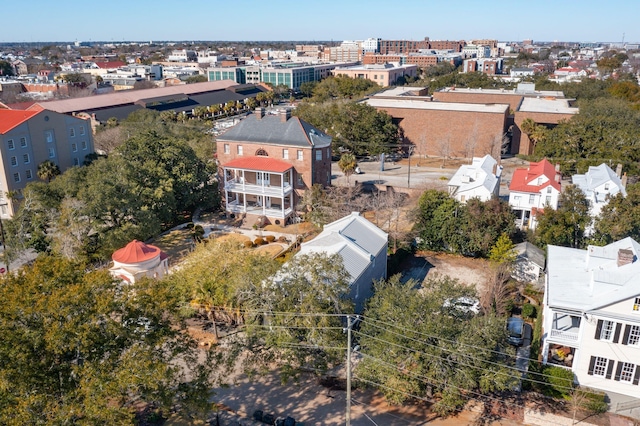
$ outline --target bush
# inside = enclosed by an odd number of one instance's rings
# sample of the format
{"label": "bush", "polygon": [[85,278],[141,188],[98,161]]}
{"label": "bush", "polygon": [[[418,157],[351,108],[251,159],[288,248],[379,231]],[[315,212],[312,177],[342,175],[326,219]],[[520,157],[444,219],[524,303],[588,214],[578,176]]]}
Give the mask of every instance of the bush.
{"label": "bush", "polygon": [[277,240],[278,242],[283,243],[288,243],[288,241],[285,236],[280,236]]}
{"label": "bush", "polygon": [[570,397],[571,392],[573,385],[574,375],[572,371],[561,367],[553,366],[546,366],[543,371],[547,382],[549,383],[549,392],[552,396],[566,398]]}
{"label": "bush", "polygon": [[275,236],[271,235],[268,235],[264,238],[266,238],[267,243],[271,243],[275,241]]}
{"label": "bush", "polygon": [[510,299],[505,300],[504,304],[504,308],[507,313],[510,314],[511,314],[515,306],[515,302],[512,298],[508,298]]}
{"label": "bush", "polygon": [[533,305],[529,303],[525,303],[522,308],[522,317],[531,319],[536,317],[537,313],[536,307]]}
{"label": "bush", "polygon": [[586,401],[583,404],[583,408],[593,413],[605,413],[609,409],[609,405],[606,401],[606,395],[604,392],[582,387],[579,389],[587,393]]}
{"label": "bush", "polygon": [[253,247],[254,243],[251,241],[244,241],[244,243],[243,243],[245,248],[249,248]]}
{"label": "bush", "polygon": [[266,244],[266,242],[263,238],[259,237],[255,239],[254,242],[255,245],[258,246],[265,244]]}

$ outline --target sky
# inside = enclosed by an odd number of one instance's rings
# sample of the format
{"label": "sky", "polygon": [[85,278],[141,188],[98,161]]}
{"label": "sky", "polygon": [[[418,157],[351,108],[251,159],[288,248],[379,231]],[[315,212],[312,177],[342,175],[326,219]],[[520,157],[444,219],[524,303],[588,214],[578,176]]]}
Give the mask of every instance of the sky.
{"label": "sky", "polygon": [[318,0],[197,0],[189,2],[158,0],[111,0],[104,2],[79,2],[75,0],[31,0],[27,2],[11,1],[0,5],[0,42],[94,41],[237,40],[259,41],[268,40],[360,40],[372,37],[387,39],[418,39],[447,40],[493,39],[501,41],[520,41],[524,39],[543,41],[622,42],[640,42],[640,0],[537,0],[533,1],[459,0]]}

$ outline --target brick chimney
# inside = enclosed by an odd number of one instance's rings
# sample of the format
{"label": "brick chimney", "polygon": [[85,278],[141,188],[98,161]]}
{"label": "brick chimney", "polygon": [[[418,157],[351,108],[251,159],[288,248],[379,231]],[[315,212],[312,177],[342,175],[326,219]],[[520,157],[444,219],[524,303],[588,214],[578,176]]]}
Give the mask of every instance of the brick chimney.
{"label": "brick chimney", "polygon": [[289,119],[291,118],[291,110],[288,108],[286,108],[284,112],[281,116],[281,122],[285,122]]}
{"label": "brick chimney", "polygon": [[627,249],[619,249],[618,252],[617,265],[618,267],[632,263],[633,263],[634,259],[634,254],[631,250]]}
{"label": "brick chimney", "polygon": [[261,120],[264,117],[265,113],[265,108],[261,107],[257,107],[255,111],[257,120]]}

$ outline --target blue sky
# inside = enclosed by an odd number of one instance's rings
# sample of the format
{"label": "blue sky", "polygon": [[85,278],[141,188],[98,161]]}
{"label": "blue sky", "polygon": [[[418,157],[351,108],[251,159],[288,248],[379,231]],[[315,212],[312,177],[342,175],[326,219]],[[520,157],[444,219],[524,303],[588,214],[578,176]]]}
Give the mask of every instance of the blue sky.
{"label": "blue sky", "polygon": [[391,39],[446,39],[453,40],[479,38],[519,41],[530,38],[541,41],[621,41],[636,42],[640,42],[640,0],[559,0],[511,1],[479,0],[403,0],[399,1],[361,0],[199,0],[188,2],[158,0],[154,1],[140,0],[93,2],[31,0],[27,2],[9,1],[0,6],[0,42],[86,41],[161,40],[339,40],[375,37]]}

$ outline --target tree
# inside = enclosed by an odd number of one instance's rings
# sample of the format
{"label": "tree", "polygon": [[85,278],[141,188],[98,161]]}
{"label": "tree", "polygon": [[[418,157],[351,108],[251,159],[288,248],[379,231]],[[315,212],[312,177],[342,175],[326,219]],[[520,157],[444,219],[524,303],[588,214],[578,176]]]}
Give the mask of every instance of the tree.
{"label": "tree", "polygon": [[626,187],[627,196],[625,198],[620,192],[611,198],[608,204],[603,207],[600,214],[594,221],[594,228],[593,243],[600,245],[606,245],[624,238],[629,237],[633,238],[637,241],[640,241],[640,184],[636,183]]}
{"label": "tree", "polygon": [[188,77],[185,81],[186,84],[190,84],[204,82],[208,81],[208,80],[207,76],[203,74],[198,74],[200,75],[196,75]]}
{"label": "tree", "polygon": [[245,105],[251,110],[255,109],[257,106],[257,100],[254,98],[250,97],[245,100]]}
{"label": "tree", "polygon": [[530,118],[526,118],[523,122],[521,126],[522,131],[527,135],[531,142],[533,148],[532,151],[532,155],[535,155],[535,150],[537,145],[540,141],[544,140],[547,135],[547,129],[543,126],[538,124]]}
{"label": "tree", "polygon": [[516,259],[515,246],[510,237],[507,233],[502,233],[491,250],[489,254],[489,260],[497,264],[508,263],[512,264]]}
{"label": "tree", "polygon": [[37,170],[37,174],[39,178],[46,181],[46,182],[50,182],[56,176],[60,175],[60,169],[57,164],[50,160],[46,160],[39,164]]}
{"label": "tree", "polygon": [[157,87],[155,83],[153,81],[147,80],[141,80],[135,82],[133,88],[133,90],[139,90],[155,88]]}
{"label": "tree", "polygon": [[519,373],[510,371],[505,367],[499,351],[507,346],[504,319],[492,314],[482,316],[470,315],[445,302],[465,297],[474,297],[473,290],[447,277],[425,280],[420,291],[416,290],[416,283],[412,280],[402,283],[398,274],[388,280],[377,283],[374,295],[369,302],[359,331],[354,332],[362,359],[355,371],[356,380],[362,379],[364,383],[377,383],[389,401],[396,404],[404,403],[409,394],[424,398],[437,397],[432,409],[443,416],[456,410],[467,402],[466,394],[491,392],[510,389],[518,379]]}
{"label": "tree", "polygon": [[585,231],[591,222],[591,218],[589,214],[589,202],[582,191],[578,187],[571,185],[566,188],[559,197],[559,207],[555,210],[548,206],[539,214],[538,224],[536,228],[536,238],[539,245],[544,246],[551,244],[576,248],[583,248],[586,244]]}
{"label": "tree", "polygon": [[300,91],[304,97],[309,98],[313,95],[313,92],[318,83],[319,82],[313,81],[309,81],[311,82],[305,82],[300,85]]}
{"label": "tree", "polygon": [[0,76],[10,76],[14,75],[14,71],[12,66],[10,62],[4,60],[0,60]]}
{"label": "tree", "polygon": [[4,275],[1,280],[0,296],[4,302],[0,308],[0,331],[3,337],[0,347],[0,359],[3,367],[0,371],[0,424],[119,424],[134,423],[135,407],[147,404],[165,412],[177,407],[187,415],[204,414],[208,407],[208,380],[213,379],[209,356],[202,357],[197,351],[197,345],[183,331],[184,324],[179,321],[173,290],[154,281],[145,281],[128,286],[117,285],[106,270],[85,273],[86,265],[46,256],[36,260],[33,266],[17,274]]}
{"label": "tree", "polygon": [[341,155],[338,165],[341,170],[346,177],[347,181],[347,184],[349,184],[349,179],[350,175],[354,173],[357,165],[357,161],[354,155],[350,153],[346,153]]}

